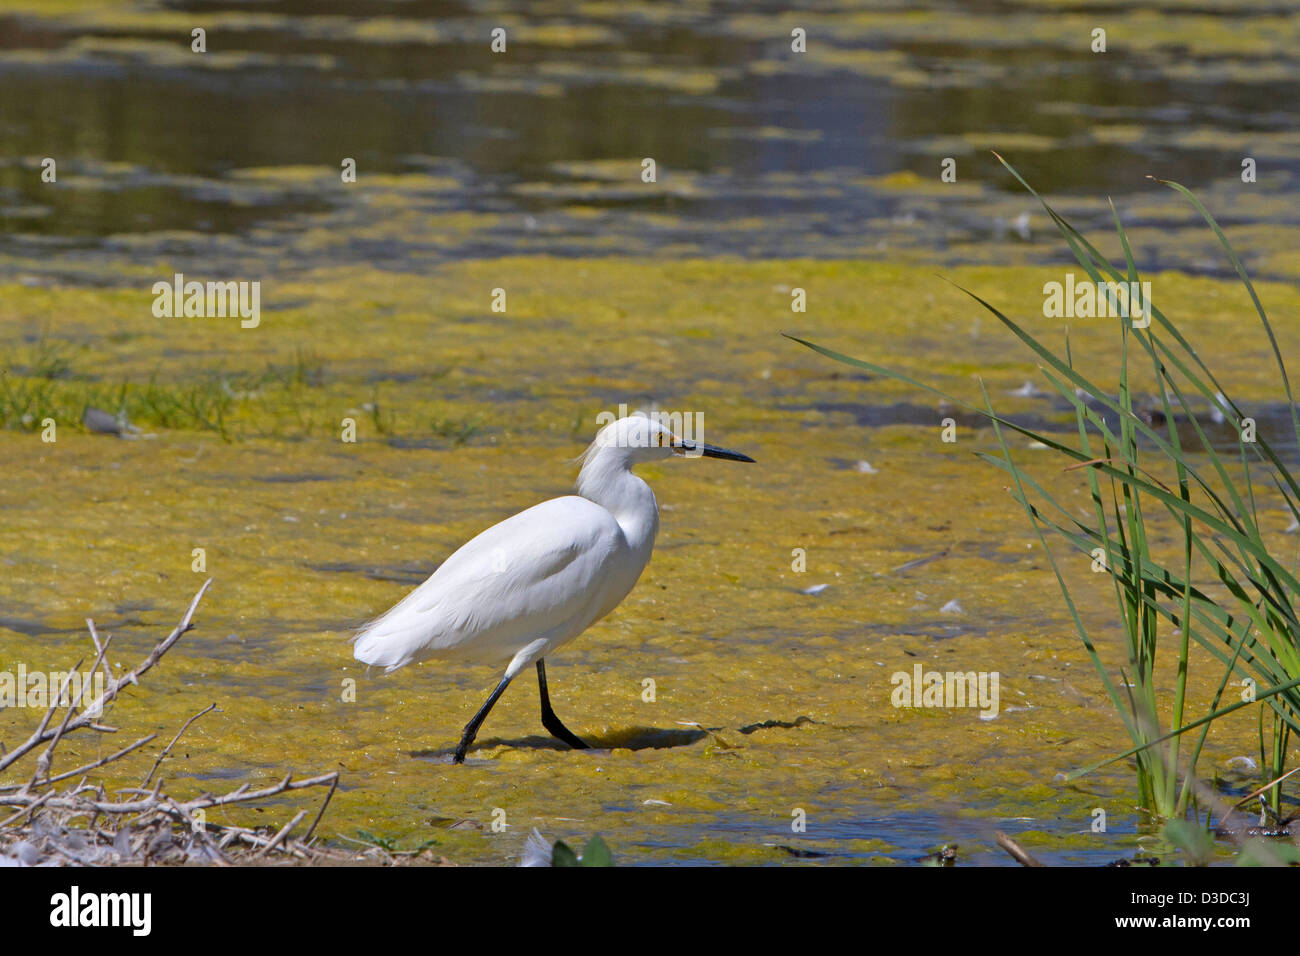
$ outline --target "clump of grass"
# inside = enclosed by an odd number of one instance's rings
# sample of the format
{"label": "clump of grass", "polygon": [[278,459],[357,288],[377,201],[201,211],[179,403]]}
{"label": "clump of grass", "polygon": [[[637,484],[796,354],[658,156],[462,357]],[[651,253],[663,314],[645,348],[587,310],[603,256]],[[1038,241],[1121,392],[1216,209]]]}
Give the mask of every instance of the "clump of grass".
{"label": "clump of grass", "polygon": [[19,377],[7,371],[0,371],[0,423],[4,428],[30,430],[38,429],[45,418],[58,418],[58,404],[56,398],[56,386],[49,379]]}
{"label": "clump of grass", "polygon": [[377,834],[364,830],[358,830],[355,838],[355,842],[377,848],[394,857],[405,856],[417,856],[438,845],[439,840],[431,838],[415,843],[409,848],[402,847],[399,840],[395,838]]}
{"label": "clump of grass", "polygon": [[[227,382],[215,378],[163,387],[158,384],[156,378],[151,378],[141,393],[128,396],[125,387],[121,403],[131,418],[164,428],[195,428],[216,431],[225,439],[230,439],[226,418],[236,400]],[[128,408],[128,397],[133,399]]]}
{"label": "clump of grass", "polygon": [[284,365],[269,364],[263,381],[276,381],[291,387],[319,387],[324,384],[326,376],[325,362],[316,353],[313,349],[296,346],[290,362]]}
{"label": "clump of grass", "polygon": [[473,419],[455,419],[447,417],[439,417],[433,419],[430,426],[434,435],[452,441],[455,446],[459,447],[465,444],[473,437],[480,432],[482,425],[482,419],[476,415]]}
{"label": "clump of grass", "polygon": [[370,414],[373,426],[377,434],[384,436],[392,434],[394,430],[394,417],[392,412],[382,405],[379,399],[379,391],[376,385],[372,390],[371,400],[363,405],[362,409]]}
{"label": "clump of grass", "polygon": [[28,350],[15,350],[7,367],[0,370],[0,428],[33,431],[42,429],[46,420],[52,420],[60,427],[80,428],[86,409],[95,408],[138,423],[156,427],[214,430],[229,440],[228,416],[236,398],[227,380],[218,374],[174,383],[159,383],[156,375],[143,385],[124,381],[114,386],[74,373],[68,345],[43,338]]}
{"label": "clump of grass", "polygon": [[[1035,353],[1049,386],[1072,407],[1078,434],[1077,448],[996,414],[985,391],[982,405],[967,403],[902,373],[788,336],[827,357],[922,389],[985,417],[994,428],[1001,454],[978,453],[982,459],[1006,472],[1050,563],[1077,632],[1134,746],[1109,761],[1135,757],[1140,805],[1154,817],[1180,820],[1195,803],[1196,766],[1211,723],[1243,707],[1258,706],[1262,777],[1272,808],[1277,811],[1291,731],[1300,729],[1300,623],[1294,606],[1300,583],[1265,538],[1259,525],[1257,485],[1271,486],[1293,516],[1300,520],[1300,486],[1263,434],[1245,435],[1245,416],[1175,324],[1149,301],[1150,327],[1138,328],[1127,318],[1118,319],[1119,374],[1116,390],[1107,388],[1075,368],[1067,340],[1063,353],[1051,349],[978,295],[962,289]],[[1104,566],[1112,584],[1124,630],[1127,664],[1115,679],[1098,654],[1096,637],[1085,627],[1061,568],[1048,545],[1046,533],[1054,534]],[[1085,477],[1092,504],[1092,520],[1083,520],[1014,460],[1008,431],[1049,448]],[[1117,212],[1113,218],[1126,262],[1118,269],[998,157],[1023,186],[1038,198],[1092,282],[1138,282],[1139,273]],[[1284,361],[1265,310],[1239,259],[1212,216],[1188,189],[1176,183],[1163,183],[1185,195],[1214,231],[1248,292],[1273,352],[1299,444],[1300,426]],[[1204,715],[1188,722],[1186,692],[1192,642],[1210,652],[1222,668],[1217,691]],[[1163,429],[1133,409],[1129,353],[1149,359],[1163,413]],[[1220,455],[1196,418],[1203,399],[1239,429],[1235,456]],[[1161,699],[1154,668],[1172,640],[1178,671],[1172,699]],[[1156,527],[1172,530],[1181,546],[1175,559],[1165,560],[1152,547]],[[1222,706],[1224,692],[1234,675],[1255,689],[1245,700]],[[1191,425],[1197,441],[1184,446],[1177,427],[1179,417]],[[1188,754],[1181,749],[1183,734],[1199,729]],[[1071,779],[1095,769],[1100,764],[1073,772]]]}
{"label": "clump of grass", "polygon": [[[310,349],[298,347],[287,361],[267,363],[263,370],[239,373],[209,370],[175,382],[162,381],[156,372],[145,383],[126,381],[111,385],[74,373],[63,348],[43,343],[0,370],[0,428],[37,432],[49,418],[61,428],[81,429],[86,409],[94,408],[143,428],[217,432],[227,442],[250,435],[301,436],[334,434],[336,422],[327,411],[339,396],[327,388],[326,364]],[[469,417],[422,412],[406,414],[403,430],[409,435],[442,439],[461,448],[484,430],[482,416]],[[379,386],[374,385],[370,401],[360,406],[379,436],[397,437],[400,419],[389,404],[380,401]],[[447,373],[437,370],[435,379]]]}
{"label": "clump of grass", "polygon": [[54,342],[42,337],[37,346],[27,374],[34,378],[52,380],[63,378],[71,373],[71,361],[68,355],[68,347],[66,343]]}

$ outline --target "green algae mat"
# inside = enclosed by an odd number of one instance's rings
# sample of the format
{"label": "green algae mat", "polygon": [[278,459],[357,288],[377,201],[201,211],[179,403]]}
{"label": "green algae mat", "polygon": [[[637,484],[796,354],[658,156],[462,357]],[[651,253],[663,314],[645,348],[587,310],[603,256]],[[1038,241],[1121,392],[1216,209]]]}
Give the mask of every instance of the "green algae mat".
{"label": "green algae mat", "polygon": [[[125,729],[165,732],[215,700],[167,768],[172,785],[341,769],[343,785],[323,826],[341,837],[369,833],[473,863],[509,860],[532,827],[567,838],[598,831],[630,859],[788,860],[793,813],[808,814],[807,846],[836,858],[899,861],[926,843],[1004,820],[1043,821],[1039,847],[1097,853],[1091,811],[1106,808],[1116,830],[1136,816],[1119,771],[1065,786],[1057,776],[1121,749],[1123,728],[1105,705],[1034,539],[996,473],[972,454],[995,447],[991,432],[965,420],[943,441],[945,412],[883,382],[840,373],[777,335],[811,329],[841,347],[903,365],[925,355],[925,368],[974,398],[977,372],[1001,403],[1066,428],[1069,418],[1041,397],[1016,395],[1033,372],[1006,333],[976,324],[966,298],[926,270],[848,263],[671,263],[520,259],[446,266],[425,277],[317,276],[276,292],[299,303],[242,330],[237,319],[153,318],[146,292],[6,288],[7,308],[41,316],[42,339],[16,345],[7,388],[48,388],[33,415],[57,420],[57,441],[43,442],[40,426],[0,431],[4,451],[0,663],[56,669],[86,653],[85,616],[116,635],[114,662],[142,657],[205,577],[215,578],[192,631],[121,715]],[[640,469],[658,495],[663,522],[654,558],[638,586],[617,611],[551,659],[552,692],[567,723],[601,751],[571,753],[539,729],[534,689],[521,682],[496,708],[467,767],[445,763],[461,727],[499,676],[495,668],[420,664],[386,677],[364,674],[346,643],[355,625],[393,604],[463,541],[513,512],[568,490],[599,411],[619,403],[704,410],[705,437],[752,453],[756,467],[673,461]],[[1226,283],[1162,273],[1154,281],[1167,311],[1196,313],[1187,334],[1243,344],[1219,364],[1239,395],[1267,400],[1266,357],[1244,324],[1243,293]],[[999,710],[895,707],[893,675],[923,669],[998,672]],[[1045,270],[959,269],[951,277],[1023,314],[1040,302]],[[145,434],[128,442],[79,427],[80,406],[118,399]],[[1211,738],[1211,765],[1251,752],[1252,718]],[[1075,356],[1105,361],[1112,330],[1102,322],[1072,328]],[[222,413],[187,420],[159,395],[183,408],[191,392],[214,395]],[[1099,587],[1084,610],[1101,623],[1113,612]],[[1294,289],[1264,286],[1275,309],[1295,308]],[[809,289],[809,313],[790,313],[788,286]],[[491,288],[508,287],[507,313],[491,313]],[[92,759],[96,742],[68,741],[72,754]],[[58,375],[35,375],[57,348]],[[1123,836],[1101,852],[1123,854]],[[1211,680],[1191,696],[1209,700]]]}
{"label": "green algae mat", "polygon": [[[1116,366],[1113,322],[1045,315],[1045,286],[1064,281],[1069,251],[987,151],[996,147],[1119,262],[1105,197],[1113,194],[1154,297],[1274,439],[1289,427],[1274,363],[1247,296],[1197,215],[1144,175],[1187,181],[1224,224],[1274,318],[1283,355],[1299,352],[1293,113],[1279,94],[1294,78],[1297,19],[1248,9],[1229,31],[1197,3],[1106,14],[1111,67],[1089,49],[1093,16],[1045,2],[1011,4],[1003,16],[864,4],[797,16],[760,4],[703,18],[693,4],[508,5],[486,13],[429,2],[366,19],[348,2],[314,14],[293,5],[0,2],[5,145],[0,185],[0,672],[64,670],[93,654],[85,619],[114,636],[109,665],[129,668],[167,632],[208,577],[195,628],[106,717],[119,734],[62,741],[64,770],[153,732],[157,741],[103,771],[105,786],[136,787],[177,729],[208,705],[160,767],[170,789],[184,794],[337,771],[341,782],[315,835],[330,846],[426,849],[459,864],[514,864],[533,828],[578,848],[600,834],[618,863],[914,863],[948,843],[968,862],[1009,864],[991,835],[1005,829],[1049,863],[1102,864],[1161,844],[1136,809],[1130,770],[1122,762],[1068,783],[1064,775],[1127,749],[1127,737],[1076,634],[1037,539],[999,472],[976,459],[999,445],[983,421],[895,383],[828,362],[780,336],[785,331],[934,383],[1069,438],[1072,409],[1036,390],[1033,357],[945,278],[986,298],[1041,338],[1097,369]],[[532,680],[519,680],[495,707],[464,767],[448,763],[462,727],[500,677],[499,667],[425,662],[384,677],[354,662],[349,638],[477,532],[544,499],[568,493],[601,414],[625,408],[701,415],[704,440],[754,456],[757,465],[667,461],[638,469],[657,494],[662,522],[652,562],[621,607],[548,659],[552,701],[567,726],[597,749],[572,752],[541,730]],[[1202,777],[1242,796],[1257,784],[1255,711],[1216,723],[1199,766]],[[1125,664],[1112,595],[1083,563],[1067,571],[1104,660]],[[996,675],[997,703],[917,707],[932,672]],[[259,284],[253,313],[185,314],[186,282]],[[1039,479],[1086,509],[1087,486],[1051,461]],[[1,706],[0,741],[27,737],[39,711]],[[1266,505],[1262,530],[1294,553],[1290,515]],[[1215,695],[1218,671],[1191,668],[1192,713]],[[210,824],[267,825],[254,809],[210,811]],[[500,21],[511,37],[506,56],[491,60],[490,29]],[[805,59],[790,56],[794,28],[810,35]],[[271,800],[278,827],[301,801]],[[208,52],[192,52],[192,28],[206,29]]]}

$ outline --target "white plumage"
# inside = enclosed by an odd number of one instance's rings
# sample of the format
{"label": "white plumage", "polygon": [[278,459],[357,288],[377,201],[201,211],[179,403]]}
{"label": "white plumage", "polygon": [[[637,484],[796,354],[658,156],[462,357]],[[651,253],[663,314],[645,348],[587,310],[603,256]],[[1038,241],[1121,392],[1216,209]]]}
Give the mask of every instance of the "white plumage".
{"label": "white plumage", "polygon": [[355,638],[354,654],[359,661],[391,671],[412,662],[432,658],[488,662],[509,660],[504,677],[493,695],[467,727],[455,757],[459,762],[485,716],[510,680],[531,663],[538,663],[544,726],[572,746],[585,747],[551,713],[545,682],[544,657],[612,611],[630,592],[650,558],[659,523],[657,504],[650,487],[630,471],[634,464],[673,456],[707,456],[752,462],[749,457],[680,438],[654,420],[636,414],[603,427],[583,457],[577,494],[548,500],[492,526],[459,548],[421,585],[389,611],[365,626]]}
{"label": "white plumage", "polygon": [[[606,508],[579,496],[567,496],[540,503],[489,528],[458,549],[428,579],[391,610],[367,626],[356,639],[356,659],[392,671],[414,661],[437,657],[487,662],[513,658],[540,640],[547,650],[574,637],[611,610],[629,593],[650,554],[647,547],[639,567],[623,528]],[[532,661],[525,656],[509,666],[511,677]]]}

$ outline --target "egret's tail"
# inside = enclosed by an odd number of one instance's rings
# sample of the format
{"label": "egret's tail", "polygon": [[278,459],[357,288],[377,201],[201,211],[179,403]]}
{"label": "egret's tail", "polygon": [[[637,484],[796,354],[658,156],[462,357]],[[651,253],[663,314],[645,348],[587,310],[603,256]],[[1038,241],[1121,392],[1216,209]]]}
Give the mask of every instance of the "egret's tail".
{"label": "egret's tail", "polygon": [[383,667],[386,674],[420,658],[425,645],[424,636],[413,628],[394,627],[388,614],[364,625],[353,639],[354,658],[370,666]]}

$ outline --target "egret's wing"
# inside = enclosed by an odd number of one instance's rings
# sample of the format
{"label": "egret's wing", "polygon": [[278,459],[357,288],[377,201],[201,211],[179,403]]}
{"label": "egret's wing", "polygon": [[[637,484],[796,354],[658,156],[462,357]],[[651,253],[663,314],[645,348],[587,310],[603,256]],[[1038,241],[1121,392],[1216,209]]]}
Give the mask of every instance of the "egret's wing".
{"label": "egret's wing", "polygon": [[606,604],[605,586],[611,577],[612,559],[627,546],[620,527],[606,509],[578,496],[568,496],[541,503],[491,527],[459,548],[424,582],[395,607],[365,627],[356,637],[355,656],[362,662],[392,670],[418,659],[436,655],[481,660],[508,658],[531,641],[578,621],[584,627]]}

